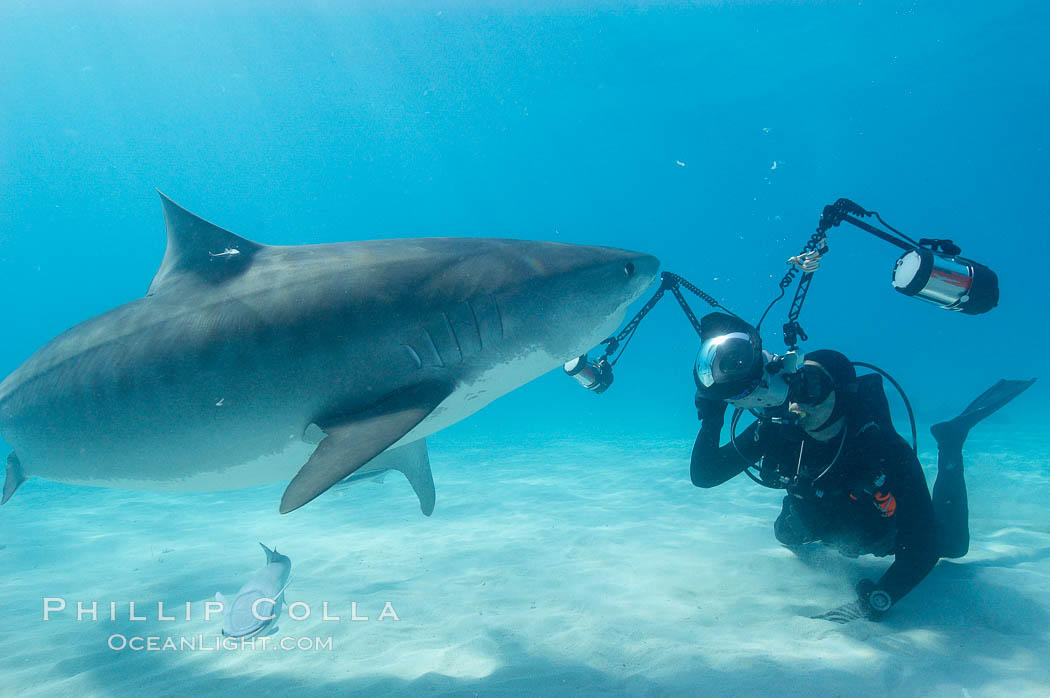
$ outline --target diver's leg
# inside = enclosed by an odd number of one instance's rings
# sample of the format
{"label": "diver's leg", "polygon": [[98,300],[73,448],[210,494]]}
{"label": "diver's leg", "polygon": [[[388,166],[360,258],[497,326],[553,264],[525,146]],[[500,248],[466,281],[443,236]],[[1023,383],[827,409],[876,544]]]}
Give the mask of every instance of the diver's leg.
{"label": "diver's leg", "polygon": [[976,399],[958,416],[952,420],[934,425],[931,430],[940,447],[947,445],[958,446],[960,450],[970,429],[983,419],[998,410],[1020,394],[1034,383],[1036,379],[1027,380],[1000,380]]}
{"label": "diver's leg", "polygon": [[944,442],[938,441],[938,473],[933,489],[932,497],[934,516],[937,534],[939,556],[947,558],[961,558],[968,552],[969,540],[968,517],[968,500],[962,460],[962,441],[958,440]]}
{"label": "diver's leg", "polygon": [[1006,404],[1034,383],[1033,379],[1027,381],[1001,380],[971,403],[960,415],[952,420],[934,425],[930,430],[938,444],[938,472],[932,495],[934,514],[938,535],[940,556],[948,558],[957,558],[965,555],[969,545],[968,514],[968,502],[964,476],[962,449],[969,430],[980,421]]}
{"label": "diver's leg", "polygon": [[796,507],[795,499],[790,495],[786,495],[783,500],[782,511],[774,523],[774,532],[777,539],[781,544],[796,552],[799,547],[806,543],[811,542],[817,539],[807,524],[802,520]]}

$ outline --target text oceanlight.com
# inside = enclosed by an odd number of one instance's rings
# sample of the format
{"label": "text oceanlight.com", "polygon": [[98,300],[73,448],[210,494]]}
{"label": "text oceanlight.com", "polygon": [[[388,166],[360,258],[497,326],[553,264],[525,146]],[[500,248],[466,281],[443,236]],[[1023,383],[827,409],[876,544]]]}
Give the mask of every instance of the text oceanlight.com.
{"label": "text oceanlight.com", "polygon": [[190,636],[126,636],[122,634],[114,634],[109,637],[107,642],[109,649],[116,651],[254,651],[332,651],[333,647],[332,637],[280,637],[264,636],[248,638],[219,637],[202,635]]}

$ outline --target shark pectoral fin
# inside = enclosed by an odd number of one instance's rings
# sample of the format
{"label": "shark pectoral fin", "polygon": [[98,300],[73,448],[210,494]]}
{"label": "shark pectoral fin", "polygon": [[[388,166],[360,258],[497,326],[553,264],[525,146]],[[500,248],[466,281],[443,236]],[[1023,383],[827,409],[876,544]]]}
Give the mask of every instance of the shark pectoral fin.
{"label": "shark pectoral fin", "polygon": [[302,439],[305,443],[315,445],[319,444],[324,439],[326,435],[322,429],[316,423],[310,423],[305,430]]}
{"label": "shark pectoral fin", "polygon": [[2,500],[0,500],[0,505],[5,504],[13,495],[18,488],[26,479],[19,460],[13,451],[8,457],[7,462],[6,475],[3,488]]}
{"label": "shark pectoral fin", "polygon": [[341,420],[317,420],[327,435],[288,486],[281,500],[280,513],[287,513],[299,508],[360,468],[399,440],[427,417],[450,392],[449,386],[441,384],[426,384],[392,394],[365,412],[351,415]]}

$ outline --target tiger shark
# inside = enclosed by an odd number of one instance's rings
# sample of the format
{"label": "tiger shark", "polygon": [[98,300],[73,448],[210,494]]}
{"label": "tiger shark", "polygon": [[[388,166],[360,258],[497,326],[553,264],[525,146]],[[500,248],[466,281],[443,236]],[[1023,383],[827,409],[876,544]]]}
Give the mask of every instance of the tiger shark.
{"label": "tiger shark", "polygon": [[168,247],[146,295],[77,325],[42,347],[0,384],[0,435],[14,451],[8,456],[2,503],[6,503],[26,478],[34,476],[67,483],[137,489],[187,491],[223,490],[290,480],[279,505],[281,514],[297,509],[340,482],[371,471],[398,469],[406,474],[428,516],[434,507],[434,490],[425,439],[601,342],[618,327],[628,306],[650,285],[660,266],[653,256],[611,248],[493,238],[422,238],[275,247],[253,242],[203,220],[162,195]]}

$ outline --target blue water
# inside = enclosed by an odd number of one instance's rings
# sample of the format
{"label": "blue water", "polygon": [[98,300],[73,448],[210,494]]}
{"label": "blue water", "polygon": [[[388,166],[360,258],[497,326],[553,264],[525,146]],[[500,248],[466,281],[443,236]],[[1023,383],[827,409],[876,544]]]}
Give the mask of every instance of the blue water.
{"label": "blue water", "polygon": [[[844,195],[914,237],[949,237],[1000,275],[1001,303],[993,312],[976,317],[950,313],[896,294],[888,282],[897,250],[853,228],[836,228],[801,317],[812,349],[830,347],[886,368],[906,387],[922,426],[950,415],[996,379],[1044,376],[1050,328],[1045,321],[1050,231],[1044,207],[1050,186],[1047,117],[1050,112],[1050,7],[1034,2],[672,3],[333,3],[11,2],[0,4],[0,293],[4,301],[0,375],[6,375],[53,336],[89,317],[144,294],[165,250],[163,222],[155,188],[226,229],[263,243],[281,244],[428,236],[511,237],[624,247],[650,253],[740,314],[755,320],[777,290],[776,282],[814,229],[823,206]],[[688,449],[696,428],[691,371],[697,337],[669,297],[647,319],[617,369],[616,384],[599,398],[580,390],[556,370],[440,435],[432,448],[441,504],[440,439],[453,451],[477,440],[527,459],[524,437],[557,436],[559,445],[657,440],[669,475],[653,488],[687,488]],[[1018,476],[1046,477],[1045,444],[1037,439],[1048,415],[1045,377],[991,424],[1018,439],[1006,443]],[[580,689],[684,691],[684,683],[633,684],[603,677]],[[646,456],[642,441],[637,451],[613,449],[600,466],[620,475]],[[775,307],[762,331],[768,346],[777,352],[789,298]],[[260,507],[276,508],[273,488],[258,496]],[[4,526],[9,555],[19,534]],[[511,482],[498,486],[511,503],[515,495]],[[220,671],[214,689],[233,690]],[[501,467],[489,451],[489,473]],[[158,677],[160,692],[176,691]]]}

